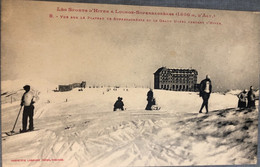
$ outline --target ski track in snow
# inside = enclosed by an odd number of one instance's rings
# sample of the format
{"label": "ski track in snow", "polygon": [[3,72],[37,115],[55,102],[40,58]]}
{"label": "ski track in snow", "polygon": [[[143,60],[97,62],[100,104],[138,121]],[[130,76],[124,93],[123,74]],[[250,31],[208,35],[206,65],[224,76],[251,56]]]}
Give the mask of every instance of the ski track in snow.
{"label": "ski track in snow", "polygon": [[[43,167],[56,166],[102,167],[107,166],[163,166],[186,165],[209,165],[216,164],[220,165],[227,164],[256,164],[258,110],[236,110],[237,98],[233,95],[224,95],[213,93],[210,99],[210,114],[197,114],[202,101],[196,93],[186,92],[174,92],[158,90],[154,91],[155,97],[162,110],[148,111],[144,110],[146,103],[146,93],[148,89],[129,88],[129,92],[118,88],[118,91],[108,91],[101,89],[85,89],[82,93],[75,90],[68,92],[55,92],[41,93],[40,100],[36,103],[34,120],[37,131],[7,137],[2,134],[3,166],[39,166]],[[2,133],[11,130],[20,106],[18,102],[11,104],[3,104],[2,109]],[[127,111],[112,111],[113,105],[118,96],[122,96]],[[21,126],[21,114],[15,130],[18,131]],[[41,161],[44,159],[63,159],[63,161]],[[26,162],[11,162],[18,159],[28,160]],[[40,161],[32,162],[30,160],[40,159]]]}

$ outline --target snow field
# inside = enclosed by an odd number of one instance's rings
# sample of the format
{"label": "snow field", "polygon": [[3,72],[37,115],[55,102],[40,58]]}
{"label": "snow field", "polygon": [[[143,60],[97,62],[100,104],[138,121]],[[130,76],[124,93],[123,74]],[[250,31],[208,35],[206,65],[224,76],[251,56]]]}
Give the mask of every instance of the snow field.
{"label": "snow field", "polygon": [[[39,99],[35,105],[35,126],[38,131],[7,137],[2,136],[3,152],[3,166],[74,166],[101,166],[159,166],[192,165],[252,164],[256,163],[256,154],[258,115],[258,110],[236,110],[237,100],[236,95],[212,93],[209,103],[209,114],[198,114],[202,101],[197,92],[178,92],[158,90],[154,90],[154,96],[161,110],[149,111],[144,110],[146,103],[146,94],[149,89],[137,88],[128,88],[128,92],[123,88],[107,91],[107,88],[87,88],[82,91],[75,89],[69,92],[40,91]],[[3,106],[2,117],[2,132],[10,131],[16,118],[19,107],[19,102]],[[123,101],[127,110],[113,112],[113,105],[118,96],[123,97]],[[16,159],[38,159],[41,161],[12,162]],[[15,132],[21,127],[21,115],[17,125]],[[42,161],[45,159],[49,160],[56,159],[61,159],[64,161]]]}

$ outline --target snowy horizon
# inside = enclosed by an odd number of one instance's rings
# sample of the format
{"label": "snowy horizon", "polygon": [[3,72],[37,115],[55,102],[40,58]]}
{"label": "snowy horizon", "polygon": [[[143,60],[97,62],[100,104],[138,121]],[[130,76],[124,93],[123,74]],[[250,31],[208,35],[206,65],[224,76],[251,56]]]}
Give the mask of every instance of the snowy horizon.
{"label": "snowy horizon", "polygon": [[[150,88],[154,89],[154,87],[153,82],[151,86],[149,84],[147,85],[138,84],[132,83],[128,84],[124,83],[124,84],[117,83],[111,84],[113,83],[92,82],[88,82],[88,81],[83,79],[81,80],[76,80],[72,82],[53,82],[49,80],[45,80],[41,79],[37,80],[29,79],[18,79],[14,80],[2,80],[1,83],[1,92],[10,91],[11,88],[11,90],[18,89],[23,89],[23,86],[28,84],[29,85],[33,86],[36,89],[50,89],[55,90],[60,85],[67,85],[75,83],[81,83],[82,81],[86,81],[86,85],[87,87],[92,86],[90,87],[97,86],[102,87],[100,86],[107,87],[115,87],[117,86],[122,87],[135,88],[133,87],[144,88]],[[217,89],[214,84],[216,83],[212,82],[213,84],[213,92],[226,92],[234,90],[245,90],[243,89],[249,90],[250,86],[253,86],[255,91],[259,90],[259,85],[250,85],[247,87],[242,87],[238,88],[238,87],[223,89]],[[199,84],[200,80],[198,83]]]}

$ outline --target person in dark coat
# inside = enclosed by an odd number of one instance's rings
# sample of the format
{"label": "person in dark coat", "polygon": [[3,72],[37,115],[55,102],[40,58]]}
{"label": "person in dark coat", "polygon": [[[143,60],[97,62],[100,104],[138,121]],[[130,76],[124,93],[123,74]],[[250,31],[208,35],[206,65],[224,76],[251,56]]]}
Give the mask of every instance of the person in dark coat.
{"label": "person in dark coat", "polygon": [[208,113],[208,101],[210,97],[210,95],[212,91],[212,84],[209,76],[207,75],[206,74],[206,79],[202,80],[200,84],[200,97],[202,97],[203,101],[203,102],[200,109],[199,113],[202,113],[202,109],[204,108],[204,105],[206,109],[206,113]]}
{"label": "person in dark coat", "polygon": [[247,104],[246,106],[247,98],[247,91],[245,90],[243,91],[236,96],[239,98],[238,103],[238,108],[243,109],[241,108],[246,108]]}
{"label": "person in dark coat", "polygon": [[246,107],[250,108],[254,108],[255,106],[255,94],[253,88],[253,86],[250,86],[250,89],[247,96],[248,100],[248,106]]}
{"label": "person in dark coat", "polygon": [[124,110],[123,106],[124,108],[124,104],[122,100],[124,98],[118,97],[118,100],[115,102],[114,107],[114,111],[116,111],[118,109]]}
{"label": "person in dark coat", "polygon": [[151,108],[153,104],[153,98],[154,100],[153,96],[153,92],[151,88],[147,93],[147,102],[148,102],[146,107],[145,110],[152,110],[152,108]]}
{"label": "person in dark coat", "polygon": [[25,92],[22,97],[20,106],[24,106],[22,121],[22,128],[21,132],[26,132],[27,130],[27,121],[29,117],[29,131],[35,130],[34,129],[33,121],[34,109],[34,105],[32,105],[36,102],[34,102],[34,98],[33,94],[30,90],[30,86],[28,85],[26,85],[22,88],[24,88]]}

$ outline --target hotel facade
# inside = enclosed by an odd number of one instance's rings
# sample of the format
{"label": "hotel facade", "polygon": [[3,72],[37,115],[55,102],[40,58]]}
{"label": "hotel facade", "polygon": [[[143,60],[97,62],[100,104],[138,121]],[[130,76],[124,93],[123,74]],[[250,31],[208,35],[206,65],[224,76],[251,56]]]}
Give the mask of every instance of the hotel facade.
{"label": "hotel facade", "polygon": [[154,74],[154,89],[160,89],[176,91],[196,91],[197,89],[197,80],[198,72],[194,69],[171,69],[164,67],[160,67]]}

